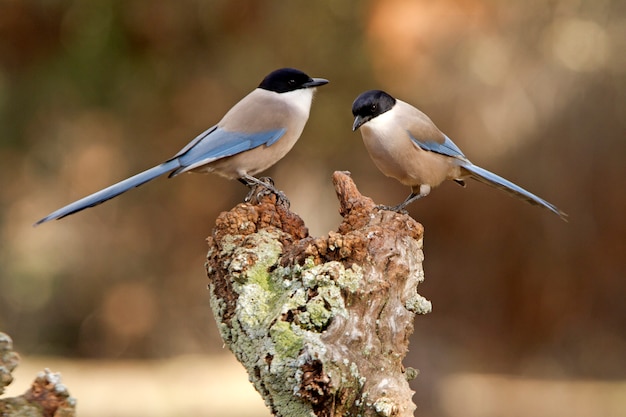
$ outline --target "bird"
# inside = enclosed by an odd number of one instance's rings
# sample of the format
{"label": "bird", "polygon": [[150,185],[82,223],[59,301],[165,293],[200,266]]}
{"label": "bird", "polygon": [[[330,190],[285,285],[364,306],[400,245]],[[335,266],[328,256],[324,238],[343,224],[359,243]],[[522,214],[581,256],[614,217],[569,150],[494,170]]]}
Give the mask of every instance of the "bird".
{"label": "bird", "polygon": [[441,131],[428,116],[413,106],[381,90],[370,90],[362,93],[353,101],[352,112],[354,119],[352,131],[360,130],[365,147],[377,168],[386,176],[394,178],[404,185],[411,187],[411,193],[403,202],[396,206],[378,206],[382,208],[398,212],[413,202],[428,195],[432,189],[446,180],[453,180],[463,187],[467,178],[473,179],[506,192],[531,204],[545,208],[567,222],[567,214],[552,204],[517,185],[491,172],[472,163],[452,140]]}
{"label": "bird", "polygon": [[322,78],[313,78],[301,71],[293,68],[281,68],[269,73],[256,88],[234,105],[217,124],[198,135],[171,158],[160,164],[72,203],[53,212],[37,221],[34,226],[53,220],[60,219],[88,208],[95,206],[167,173],[170,178],[185,172],[206,173],[215,173],[228,179],[236,179],[248,186],[261,185],[285,199],[284,195],[273,187],[273,183],[260,180],[254,175],[267,169],[284,157],[294,145],[301,135],[308,119],[316,87],[327,84],[329,80]]}

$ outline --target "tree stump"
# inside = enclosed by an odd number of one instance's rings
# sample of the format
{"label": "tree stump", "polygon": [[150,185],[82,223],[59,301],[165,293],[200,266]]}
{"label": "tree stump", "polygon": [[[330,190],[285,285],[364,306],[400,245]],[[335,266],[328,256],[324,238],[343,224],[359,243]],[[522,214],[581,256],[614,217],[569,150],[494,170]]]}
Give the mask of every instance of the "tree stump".
{"label": "tree stump", "polygon": [[336,231],[322,237],[310,237],[303,221],[275,196],[258,189],[251,193],[253,202],[240,204],[219,216],[212,236],[208,238],[207,270],[212,309],[224,342],[246,369],[250,379],[274,415],[286,417],[303,416],[412,416],[415,409],[408,381],[416,372],[403,366],[415,315],[431,312],[431,303],[417,293],[417,286],[423,279],[423,226],[407,215],[377,209],[372,199],[360,195],[348,172],[334,172],[333,179],[343,220]]}

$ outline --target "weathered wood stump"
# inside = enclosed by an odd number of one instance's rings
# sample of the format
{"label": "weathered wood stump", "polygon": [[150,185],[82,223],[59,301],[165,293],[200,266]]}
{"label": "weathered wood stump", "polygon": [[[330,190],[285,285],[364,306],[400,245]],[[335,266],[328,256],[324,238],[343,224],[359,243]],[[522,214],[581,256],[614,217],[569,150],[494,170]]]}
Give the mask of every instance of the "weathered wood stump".
{"label": "weathered wood stump", "polygon": [[212,308],[224,342],[246,368],[250,379],[273,413],[278,416],[412,416],[415,409],[408,381],[416,372],[403,366],[415,315],[431,312],[431,303],[417,293],[417,285],[424,280],[422,243],[423,227],[408,215],[378,209],[372,200],[360,194],[348,173],[335,172],[333,178],[343,219],[337,231],[320,238],[310,237],[303,221],[272,194],[256,190],[250,203],[240,204],[219,216],[212,236],[208,238],[209,248],[207,266]]}

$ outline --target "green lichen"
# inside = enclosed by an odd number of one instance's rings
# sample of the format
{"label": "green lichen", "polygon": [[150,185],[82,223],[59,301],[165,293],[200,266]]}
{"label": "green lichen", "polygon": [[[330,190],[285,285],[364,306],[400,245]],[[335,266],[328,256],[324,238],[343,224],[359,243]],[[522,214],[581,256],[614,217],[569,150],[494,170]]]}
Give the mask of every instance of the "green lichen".
{"label": "green lichen", "polygon": [[350,364],[350,372],[354,380],[358,381],[359,385],[359,388],[363,387],[367,379],[363,376],[361,376],[358,367],[356,363],[352,362]]}
{"label": "green lichen", "polygon": [[[223,265],[237,298],[233,316],[228,325],[218,319],[220,331],[225,342],[245,367],[258,390],[272,409],[281,411],[283,415],[314,416],[309,404],[303,401],[293,391],[301,385],[302,374],[296,372],[302,364],[325,355],[326,349],[321,340],[321,334],[337,315],[348,316],[341,292],[352,292],[356,290],[363,274],[361,268],[355,265],[347,269],[339,262],[330,262],[316,266],[312,258],[306,259],[303,265],[279,266],[278,262],[281,254],[280,231],[273,229],[266,229],[247,236],[223,236],[221,244],[220,258],[225,260]],[[226,306],[223,301],[214,296],[214,287],[211,283],[211,304],[217,318],[223,317]]]}
{"label": "green lichen", "polygon": [[361,266],[355,263],[350,268],[342,270],[344,273],[340,275],[337,279],[337,284],[343,289],[345,289],[351,292],[355,292],[358,288],[359,284],[363,278],[363,271]]}
{"label": "green lichen", "polygon": [[415,294],[414,296],[408,299],[405,303],[405,308],[410,311],[416,314],[426,314],[432,312],[432,303],[428,300],[419,294]]}
{"label": "green lichen", "polygon": [[362,272],[361,267],[355,264],[347,270],[342,263],[336,261],[332,261],[326,263],[308,268],[302,273],[302,281],[305,286],[311,287],[330,285],[336,286],[342,289],[346,289],[349,291],[356,291],[359,282],[362,278]]}
{"label": "green lichen", "polygon": [[302,286],[308,290],[312,290],[313,296],[310,296],[309,300],[298,309],[297,318],[298,324],[305,329],[321,332],[329,325],[333,317],[340,315],[347,317],[346,307],[342,295],[342,291],[346,290],[350,292],[355,291],[362,276],[362,270],[358,266],[346,269],[340,262],[333,261],[317,266],[312,265],[308,268],[301,271],[301,278]]}
{"label": "green lichen", "polygon": [[222,321],[225,311],[226,307],[226,303],[220,298],[215,296],[215,285],[212,283],[209,284],[210,301],[210,305],[213,312],[220,335],[224,341],[228,343],[231,339],[231,328],[227,324]]}
{"label": "green lichen", "polygon": [[274,344],[276,355],[280,357],[277,359],[286,358],[295,358],[303,348],[304,342],[304,338],[302,334],[296,334],[291,327],[290,323],[283,321],[278,321],[270,328],[270,335],[271,339]]}
{"label": "green lichen", "polygon": [[235,235],[225,235],[220,241],[221,250],[220,253],[221,256],[228,255],[234,251],[238,247],[241,240],[241,236]]}
{"label": "green lichen", "polygon": [[326,303],[322,297],[316,296],[307,303],[306,304],[306,310],[298,315],[300,325],[307,330],[320,330],[325,328],[328,324],[333,315],[331,311],[326,307]]}
{"label": "green lichen", "polygon": [[278,240],[278,233],[265,230],[246,237],[242,245],[234,249],[231,256],[232,260],[228,268],[229,272],[237,279],[233,283],[233,290],[239,295],[236,310],[236,318],[248,335],[254,337],[264,335],[270,322],[280,313],[281,307],[280,299],[282,286],[279,277],[269,272],[270,268],[276,263],[280,255],[282,247]]}
{"label": "green lichen", "polygon": [[405,376],[407,380],[407,381],[411,381],[415,379],[419,374],[420,371],[418,369],[410,367],[406,367],[405,372]]}
{"label": "green lichen", "polygon": [[397,406],[394,401],[388,398],[381,398],[373,403],[374,408],[378,415],[385,417],[389,417],[397,413]]}

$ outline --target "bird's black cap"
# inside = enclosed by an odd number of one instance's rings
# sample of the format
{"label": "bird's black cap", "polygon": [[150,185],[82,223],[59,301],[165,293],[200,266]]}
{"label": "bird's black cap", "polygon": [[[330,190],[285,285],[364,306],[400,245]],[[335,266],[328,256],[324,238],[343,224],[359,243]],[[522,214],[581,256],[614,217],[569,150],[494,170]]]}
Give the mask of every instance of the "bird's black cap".
{"label": "bird's black cap", "polygon": [[282,68],[272,72],[265,77],[258,87],[259,88],[279,93],[283,93],[300,89],[320,86],[328,83],[328,80],[321,78],[313,78],[299,70],[291,68]]}
{"label": "bird's black cap", "polygon": [[352,104],[352,113],[355,118],[353,126],[353,131],[357,129],[366,122],[388,111],[393,108],[397,100],[387,93],[381,90],[369,90],[359,95]]}

